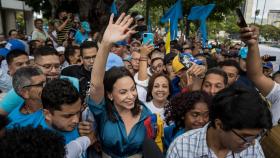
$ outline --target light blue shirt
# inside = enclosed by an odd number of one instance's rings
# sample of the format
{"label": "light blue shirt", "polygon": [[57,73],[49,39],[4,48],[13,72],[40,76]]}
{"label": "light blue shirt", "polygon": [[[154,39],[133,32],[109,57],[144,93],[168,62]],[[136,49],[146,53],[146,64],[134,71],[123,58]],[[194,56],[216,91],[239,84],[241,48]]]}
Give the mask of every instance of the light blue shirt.
{"label": "light blue shirt", "polygon": [[81,30],[78,30],[75,35],[75,43],[79,44],[80,45],[81,44],[88,39],[88,34],[86,31],[85,34],[83,34],[79,31]]}
{"label": "light blue shirt", "polygon": [[114,108],[113,113],[117,118],[116,122],[109,121],[104,98],[101,103],[97,104],[92,100],[88,97],[88,105],[94,116],[97,122],[98,126],[98,131],[102,145],[102,149],[104,152],[112,157],[118,158],[121,157],[127,157],[142,152],[141,149],[146,133],[146,129],[144,125],[144,121],[151,113],[149,109],[143,104],[140,106],[142,107],[141,114],[139,121],[135,124],[131,130],[131,132],[127,136],[125,125],[123,121],[116,110]]}
{"label": "light blue shirt", "polygon": [[44,120],[43,110],[41,109],[40,109],[33,113],[29,114],[24,114],[20,112],[20,110],[24,105],[23,103],[21,106],[17,106],[8,116],[10,122],[7,127],[8,128],[13,128],[18,126],[22,127],[30,125],[35,128],[39,126],[41,121]]}
{"label": "light blue shirt", "polygon": [[[0,103],[0,109],[1,109],[7,113],[9,114],[10,112],[18,106],[21,105],[23,105],[24,101],[14,90],[15,89],[11,89],[4,97],[2,101]],[[64,79],[68,79],[73,85],[74,86],[79,90],[79,80],[73,77],[66,76],[62,76],[59,78]]]}
{"label": "light blue shirt", "polygon": [[76,127],[73,131],[67,132],[59,131],[51,127],[46,123],[45,119],[43,119],[40,123],[41,126],[46,129],[51,129],[49,130],[55,131],[64,136],[65,142],[65,144],[67,144],[72,141],[79,137],[78,128]]}

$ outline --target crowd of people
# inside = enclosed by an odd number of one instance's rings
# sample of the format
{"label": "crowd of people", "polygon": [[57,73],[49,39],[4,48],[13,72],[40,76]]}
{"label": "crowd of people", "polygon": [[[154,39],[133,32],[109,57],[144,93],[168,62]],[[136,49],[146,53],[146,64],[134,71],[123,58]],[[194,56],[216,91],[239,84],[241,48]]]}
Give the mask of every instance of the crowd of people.
{"label": "crowd of people", "polygon": [[0,157],[6,158],[15,157],[77,158],[81,157],[124,158],[149,158],[153,157],[180,158],[188,158],[215,157],[219,158],[232,157],[262,158],[268,155],[263,152],[261,141],[266,138],[273,127],[277,127],[280,117],[280,71],[273,73],[273,68],[268,55],[261,57],[258,45],[259,29],[254,26],[239,29],[242,43],[225,44],[215,41],[203,45],[199,37],[188,38],[182,37],[170,42],[170,52],[167,52],[165,38],[155,31],[153,43],[142,44],[145,20],[142,15],[125,15],[124,13],[117,17],[112,14],[104,32],[92,33],[90,24],[86,21],[80,21],[78,17],[68,13],[64,10],[59,10],[58,19],[48,22],[48,32],[43,29],[43,19],[36,19],[34,23],[35,28],[29,41],[19,37],[17,30],[10,30],[8,38],[0,38],[1,47],[0,52],[1,58],[0,81],[1,100],[0,105]]}

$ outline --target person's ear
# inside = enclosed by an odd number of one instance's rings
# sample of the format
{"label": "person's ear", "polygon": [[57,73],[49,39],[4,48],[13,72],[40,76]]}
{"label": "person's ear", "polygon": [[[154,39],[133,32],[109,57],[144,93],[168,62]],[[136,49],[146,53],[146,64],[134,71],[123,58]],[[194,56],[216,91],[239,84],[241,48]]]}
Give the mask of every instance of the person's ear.
{"label": "person's ear", "polygon": [[44,117],[45,115],[46,122],[51,123],[52,121],[52,115],[50,111],[46,109],[43,109]]}
{"label": "person's ear", "polygon": [[223,124],[221,120],[219,119],[215,119],[214,125],[215,123],[215,128],[218,130],[223,130]]}
{"label": "person's ear", "polygon": [[110,101],[113,101],[113,97],[112,93],[108,93],[107,96]]}
{"label": "person's ear", "polygon": [[235,82],[236,81],[239,79],[240,75],[237,75]]}

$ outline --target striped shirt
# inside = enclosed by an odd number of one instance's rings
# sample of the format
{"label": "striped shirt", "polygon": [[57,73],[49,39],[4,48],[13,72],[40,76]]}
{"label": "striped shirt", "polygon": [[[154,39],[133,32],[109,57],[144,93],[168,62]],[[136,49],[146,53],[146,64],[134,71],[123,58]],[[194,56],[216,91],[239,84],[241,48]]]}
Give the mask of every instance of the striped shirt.
{"label": "striped shirt", "polygon": [[[61,44],[66,40],[66,36],[71,28],[72,28],[72,22],[68,22],[64,28],[63,30],[59,31],[57,31],[57,42],[59,45],[63,45]],[[61,20],[56,20],[56,23],[60,24],[59,25],[59,26],[63,24],[63,21]]]}
{"label": "striped shirt", "polygon": [[[208,127],[208,124],[201,128],[189,131],[178,137],[173,141],[169,148],[167,152],[167,158],[217,158],[217,157],[213,151],[207,146],[206,135]],[[258,141],[255,141],[255,142],[254,146],[250,146],[246,149],[239,153],[237,153],[229,152],[226,157],[227,158],[265,158],[264,154],[260,145]]]}

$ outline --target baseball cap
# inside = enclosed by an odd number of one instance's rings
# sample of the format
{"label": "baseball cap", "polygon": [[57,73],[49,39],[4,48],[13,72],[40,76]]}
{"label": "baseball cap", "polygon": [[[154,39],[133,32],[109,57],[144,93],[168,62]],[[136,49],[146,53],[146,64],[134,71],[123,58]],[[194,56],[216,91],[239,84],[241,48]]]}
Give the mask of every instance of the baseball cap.
{"label": "baseball cap", "polygon": [[91,31],[89,23],[85,21],[84,20],[81,24],[81,26],[86,32],[90,32]]}
{"label": "baseball cap", "polygon": [[270,62],[265,62],[267,63],[263,63],[263,68],[273,69],[273,64]]}
{"label": "baseball cap", "polygon": [[[182,69],[186,67],[185,65],[189,63],[190,62],[194,63],[198,65],[201,65],[202,63],[203,62],[195,58],[189,53],[181,53],[179,54],[173,59],[172,64],[173,71],[176,73],[180,71]],[[183,62],[183,63],[181,62],[182,60]]]}
{"label": "baseball cap", "polygon": [[63,52],[64,54],[65,50],[65,47],[61,46],[60,46],[56,48],[56,51],[60,53]]}
{"label": "baseball cap", "polygon": [[107,71],[113,67],[115,66],[118,67],[124,66],[124,64],[122,58],[117,55],[113,53],[109,53],[109,54],[106,65],[106,71]]}
{"label": "baseball cap", "polygon": [[138,14],[135,18],[136,21],[143,20],[144,20],[144,17],[143,16],[139,14],[139,16]]}
{"label": "baseball cap", "polygon": [[0,49],[0,55],[6,57],[6,56],[10,51],[15,50],[20,50],[25,51],[25,45],[20,40],[16,39],[11,39],[13,40],[9,40],[7,44],[6,43],[5,47]]}

